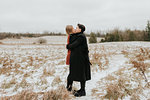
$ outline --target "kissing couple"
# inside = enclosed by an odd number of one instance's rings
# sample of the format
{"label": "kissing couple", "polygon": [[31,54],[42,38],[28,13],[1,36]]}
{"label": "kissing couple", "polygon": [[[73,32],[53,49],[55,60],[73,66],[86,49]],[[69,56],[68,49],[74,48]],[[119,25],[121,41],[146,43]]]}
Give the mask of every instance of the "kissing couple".
{"label": "kissing couple", "polygon": [[[66,47],[68,50],[66,60],[66,64],[69,65],[69,74],[67,78],[67,87],[66,85],[67,90],[71,92],[72,91],[74,96],[78,97],[85,96],[86,96],[85,85],[87,80],[91,80],[91,71],[90,66],[91,64],[89,60],[89,53],[87,41],[86,37],[84,33],[85,29],[86,29],[84,25],[80,24],[77,24],[77,26],[75,30],[72,25],[67,25],[66,28],[66,32],[68,37],[67,39],[67,43]],[[73,81],[81,82],[80,83],[81,88],[78,90],[72,90]]]}

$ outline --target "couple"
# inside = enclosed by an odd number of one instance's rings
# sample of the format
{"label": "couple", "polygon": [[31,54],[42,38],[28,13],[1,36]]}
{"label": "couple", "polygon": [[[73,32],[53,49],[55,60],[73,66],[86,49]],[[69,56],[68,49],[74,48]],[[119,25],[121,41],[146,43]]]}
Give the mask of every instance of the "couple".
{"label": "couple", "polygon": [[66,64],[69,65],[69,74],[67,78],[67,87],[66,87],[68,91],[72,91],[72,87],[73,81],[77,81],[80,82],[81,87],[82,88],[78,90],[74,90],[73,94],[77,97],[85,96],[86,94],[85,87],[86,81],[91,79],[91,73],[90,66],[91,64],[89,60],[89,56],[88,53],[89,53],[88,49],[87,40],[84,33],[83,33],[85,30],[85,26],[81,24],[77,24],[77,26],[75,30],[72,25],[67,25],[66,28],[66,32],[68,35],[67,45],[66,47],[68,50],[68,52],[66,60]]}

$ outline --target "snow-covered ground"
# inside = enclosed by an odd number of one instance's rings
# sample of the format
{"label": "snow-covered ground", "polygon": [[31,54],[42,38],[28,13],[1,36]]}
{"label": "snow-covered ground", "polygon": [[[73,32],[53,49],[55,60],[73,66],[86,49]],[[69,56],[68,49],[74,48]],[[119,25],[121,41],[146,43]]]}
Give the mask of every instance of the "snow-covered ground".
{"label": "snow-covered ground", "polygon": [[[39,39],[40,38],[47,40],[47,44],[66,44],[67,38],[67,36],[43,36],[43,37],[31,38],[25,37],[21,37],[21,39],[14,39],[8,38],[1,40],[0,41],[1,42],[7,44],[36,44]],[[97,38],[98,43],[102,38]],[[87,41],[90,42],[88,41],[89,37],[87,37]]]}
{"label": "snow-covered ground", "polygon": [[[109,88],[113,88],[117,85],[116,89],[118,98],[121,99],[121,96],[124,100],[128,100],[138,98],[142,100],[146,100],[150,99],[150,86],[147,86],[148,82],[145,81],[145,77],[140,72],[137,68],[134,67],[134,63],[132,63],[132,60],[139,62],[145,65],[145,74],[148,81],[150,81],[150,42],[113,42],[109,43],[105,43],[89,44],[89,52],[90,60],[92,63],[91,69],[92,79],[86,82],[86,91],[87,95],[83,97],[77,98],[71,98],[77,100],[91,100],[108,99],[108,94],[112,99],[115,94],[113,96],[113,91],[109,92]],[[49,44],[39,45],[35,44],[25,45],[18,44],[14,45],[6,44],[1,44],[0,47],[0,97],[11,96],[19,93],[24,90],[32,90],[35,92],[44,92],[48,91],[52,89],[57,89],[61,85],[66,86],[66,79],[69,72],[69,66],[65,64],[65,62],[67,51],[65,47],[65,42],[59,42],[55,44],[54,42],[52,43],[49,42]],[[79,89],[80,87],[79,82],[74,82],[74,88]],[[123,83],[121,85],[117,84],[121,82]],[[65,39],[61,41],[66,41]]]}

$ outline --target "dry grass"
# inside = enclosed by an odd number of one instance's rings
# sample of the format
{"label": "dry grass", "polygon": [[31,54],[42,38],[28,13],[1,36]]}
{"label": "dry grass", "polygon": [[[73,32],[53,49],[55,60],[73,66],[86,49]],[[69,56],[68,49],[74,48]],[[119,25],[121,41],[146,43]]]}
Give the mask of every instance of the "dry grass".
{"label": "dry grass", "polygon": [[51,85],[53,86],[57,85],[62,82],[59,76],[56,76],[53,81]]}
{"label": "dry grass", "polygon": [[[108,76],[104,78],[99,81],[99,87],[96,89],[99,91],[93,92],[96,94],[92,94],[95,96],[101,99],[108,99],[113,100],[124,99],[124,97],[128,96],[132,98],[132,99],[135,98],[138,100],[139,100],[139,95],[144,95],[142,94],[144,89],[148,89],[149,86],[147,84],[146,86],[144,85],[142,80],[144,79],[140,76],[142,75],[136,74],[138,73],[133,71],[136,71],[132,69],[134,69],[132,65],[131,67],[132,67],[131,71],[128,71],[127,73],[128,68],[124,67],[126,68],[121,68],[121,69],[111,74],[114,74],[112,75],[108,75]],[[105,93],[105,94],[100,94],[98,97],[98,93]],[[120,76],[119,77],[119,78],[116,77]],[[106,93],[105,92],[103,91],[106,91]]]}
{"label": "dry grass", "polygon": [[105,76],[105,79],[111,81],[118,79],[113,76],[109,74],[106,78]]}
{"label": "dry grass", "polygon": [[125,51],[127,50],[122,50],[121,52],[124,56],[128,58],[129,56],[129,52]]}
{"label": "dry grass", "polygon": [[55,70],[54,67],[50,67],[52,68],[44,68],[43,71],[43,75],[46,76],[53,76],[55,74]]}
{"label": "dry grass", "polygon": [[43,84],[47,84],[48,82],[46,78],[42,76],[41,78],[40,76],[41,82],[42,86]]}
{"label": "dry grass", "polygon": [[48,91],[49,92],[40,92],[36,93],[30,90],[25,90],[20,93],[13,96],[9,96],[7,97],[8,96],[0,98],[2,100],[39,100],[37,99],[44,100],[71,100],[72,97],[71,97],[69,92],[68,92],[64,86],[59,86],[57,89]]}
{"label": "dry grass", "polygon": [[134,68],[138,68],[136,69],[142,72],[145,72],[147,68],[147,67],[144,62],[140,62],[133,60],[130,62],[132,63]]}
{"label": "dry grass", "polygon": [[148,59],[149,59],[149,54],[150,56],[149,51],[149,50],[145,48],[140,48],[140,50],[138,54],[134,54],[136,55],[134,57],[130,59],[130,63],[134,65],[132,66],[137,69],[135,70],[139,70],[138,71],[140,75],[144,75],[142,76],[144,77],[146,82],[147,82],[149,85],[148,80],[146,76],[146,73],[149,67],[147,65],[149,64],[145,64],[145,62],[144,61]]}
{"label": "dry grass", "polygon": [[121,91],[121,89],[118,85],[117,83],[113,83],[106,86],[108,87],[106,89],[107,93],[104,97],[108,99],[118,100],[120,97],[121,99],[125,96],[124,95]]}
{"label": "dry grass", "polygon": [[56,65],[64,65],[65,64],[65,60],[63,60],[61,61]]}
{"label": "dry grass", "polygon": [[107,84],[106,89],[107,93],[104,97],[108,99],[118,100],[119,98],[122,99],[126,96],[129,95],[131,95],[131,93],[130,89],[127,89],[126,86],[128,84],[124,84],[126,83],[126,79],[125,79],[121,77],[122,78],[117,79],[119,80],[113,83]]}
{"label": "dry grass", "polygon": [[10,73],[12,68],[10,67],[3,67],[1,68],[0,69],[0,74],[9,74]]}
{"label": "dry grass", "polygon": [[[91,60],[90,60],[92,64],[97,65],[98,65],[98,69],[101,70],[105,70],[109,64],[109,61],[106,54],[105,53],[95,52],[92,54],[91,55]],[[92,71],[96,70],[97,72],[97,69],[93,68],[92,67]]]}
{"label": "dry grass", "polygon": [[68,100],[72,98],[70,97],[68,92],[64,86],[60,86],[57,90],[52,90],[43,94],[45,95],[42,97],[44,97],[43,100]]}
{"label": "dry grass", "polygon": [[3,44],[3,42],[0,42],[0,44]]}
{"label": "dry grass", "polygon": [[109,65],[109,61],[107,57],[106,56],[105,54],[104,59],[105,57],[105,62],[104,66],[108,66]]}
{"label": "dry grass", "polygon": [[92,89],[91,93],[92,91],[92,96],[95,96],[96,92],[98,92],[98,89],[94,88],[95,89]]}
{"label": "dry grass", "polygon": [[132,61],[131,62],[136,69],[138,70],[140,75],[144,75],[142,76],[144,77],[146,82],[150,85],[148,82],[148,80],[146,76],[145,72],[148,68],[145,64],[144,62]]}
{"label": "dry grass", "polygon": [[118,76],[124,75],[123,74],[126,69],[125,68],[121,68],[116,72],[114,73]]}
{"label": "dry grass", "polygon": [[116,82],[108,84],[107,85],[106,89],[107,93],[104,97],[104,98],[116,100],[120,99],[124,99],[124,97],[129,96],[133,99],[131,100],[133,100],[134,97],[136,100],[140,100],[139,97],[140,99],[139,95],[142,94],[143,88],[140,84],[136,87],[135,88],[131,87],[130,86],[131,83],[127,83],[128,80],[124,78],[120,77]]}
{"label": "dry grass", "polygon": [[2,97],[1,100],[37,100],[38,98],[38,94],[33,92],[30,90],[25,90],[20,93],[16,95],[8,97]]}
{"label": "dry grass", "polygon": [[[146,63],[145,61],[149,61],[150,59],[150,49],[148,48],[143,48],[141,47],[134,49],[135,50],[128,52],[123,53],[126,54],[130,55],[129,60],[130,58],[129,63],[133,65],[133,68],[134,68],[137,69],[133,72],[135,73],[139,72],[137,73],[144,78],[141,80],[145,79],[145,81],[146,81],[148,85],[150,85],[148,80],[148,76],[146,75],[149,71],[149,67],[150,69],[149,65],[150,63]],[[132,69],[132,67],[131,67],[127,69],[130,69],[128,70]]]}
{"label": "dry grass", "polygon": [[29,62],[29,66],[33,66],[33,62],[34,60],[32,56],[30,56],[28,57],[29,61],[28,64]]}
{"label": "dry grass", "polygon": [[3,81],[2,85],[1,83],[1,88],[6,89],[10,88],[17,83],[16,78],[12,78],[9,82]]}
{"label": "dry grass", "polygon": [[[27,46],[30,48],[19,48],[23,46],[15,46],[15,49],[10,48],[6,49],[2,48],[1,47],[2,51],[6,51],[6,55],[2,52],[0,52],[3,56],[0,57],[0,63],[5,65],[4,66],[6,67],[2,67],[0,68],[0,72],[1,76],[3,74],[7,76],[8,75],[13,75],[22,76],[24,77],[22,81],[18,83],[13,80],[11,80],[11,82],[4,82],[7,83],[12,83],[10,84],[4,84],[6,88],[11,86],[15,87],[14,89],[10,90],[10,93],[2,93],[5,95],[10,95],[14,92],[18,92],[19,87],[20,88],[24,89],[29,88],[33,88],[33,90],[38,89],[43,91],[48,89],[47,87],[52,86],[50,85],[55,86],[51,88],[54,88],[58,86],[59,86],[63,83],[61,79],[62,78],[63,80],[69,68],[63,66],[64,69],[58,72],[60,72],[59,74],[55,71],[57,65],[64,65],[65,63],[64,57],[65,57],[66,52],[64,51],[65,47],[64,45],[62,46],[56,47],[56,45],[51,46],[51,45],[47,46],[43,45],[34,45],[34,47]],[[105,77],[105,82],[102,83],[98,86],[102,86],[99,89],[99,87],[92,90],[92,96],[98,96],[96,97],[104,96],[106,92],[100,90],[104,90],[107,91],[107,89],[103,87],[111,88],[109,87],[117,87],[116,91],[119,91],[116,93],[115,91],[111,90],[111,92],[107,93],[112,95],[112,97],[117,95],[119,99],[120,98],[125,96],[123,95],[127,95],[132,94],[129,96],[133,97],[138,98],[134,93],[134,92],[139,96],[140,91],[139,89],[144,90],[140,87],[135,87],[138,85],[143,85],[144,78],[138,77],[142,75],[138,75],[136,77],[137,72],[132,72],[136,74],[135,75],[127,72],[128,66],[125,65],[126,69],[121,69],[119,70],[115,73],[110,74],[109,76]],[[113,57],[112,54],[113,56],[116,52],[120,54],[120,48],[122,51],[122,53],[128,57],[130,57],[139,63],[143,62],[150,59],[150,54],[147,52],[150,52],[148,48],[138,49],[134,47],[135,48],[132,52],[128,51],[132,48],[129,49],[125,47],[122,49],[121,46],[101,46],[96,48],[93,46],[91,46],[90,54],[90,58],[93,65],[91,68],[93,72],[94,71],[104,70],[109,64],[109,58]],[[56,93],[58,92],[60,88],[56,88],[58,89],[46,92],[36,93],[29,90],[21,94],[21,93],[18,94],[14,96],[16,96],[24,98],[24,96],[25,96],[29,97],[24,99],[35,99],[40,98],[40,100],[57,99],[61,100],[60,99],[64,100],[63,96],[62,96],[64,92]],[[128,79],[122,82],[124,83],[121,83],[118,79],[117,81],[118,76],[125,76],[123,77]],[[48,77],[54,78],[52,84],[48,82],[47,81]],[[30,80],[30,79],[34,78],[36,79],[32,81],[30,85],[26,79],[26,78]],[[127,80],[131,81],[137,84],[135,86],[128,82]],[[145,63],[144,64],[146,68],[147,69],[149,65]],[[145,70],[145,74],[149,73],[149,70]],[[38,73],[38,69],[42,69],[43,68],[40,73]],[[40,79],[36,82],[32,82],[38,78]],[[38,75],[40,74],[40,76],[38,77],[34,77],[34,75]],[[125,75],[124,71],[128,73],[125,73],[130,75]],[[112,47],[120,47],[116,49]],[[132,70],[135,69],[132,65]],[[32,84],[33,83],[34,88],[31,86]],[[59,76],[55,77],[55,75],[60,75]],[[44,75],[41,75],[42,71]],[[118,83],[120,83],[125,85],[121,85]],[[61,91],[67,91],[65,90],[61,89],[63,90]],[[139,91],[138,93],[134,91]],[[28,95],[30,94],[28,93],[32,94],[34,95]],[[3,90],[6,91],[6,89]],[[136,52],[133,51],[135,50]],[[131,57],[133,56],[134,58]],[[99,65],[97,66],[94,65]],[[111,74],[116,74],[114,75]],[[125,83],[127,82],[128,84]],[[107,83],[108,85],[105,84]]]}
{"label": "dry grass", "polygon": [[1,85],[2,90],[3,89],[7,89],[13,86],[12,85],[11,83],[7,83],[4,81]]}
{"label": "dry grass", "polygon": [[5,74],[9,76],[11,72],[13,72],[17,74],[20,73],[24,73],[20,70],[17,70],[22,66],[18,63],[14,63],[16,62],[10,57],[9,56],[5,57],[0,57],[0,63],[4,66],[0,68],[0,74]]}
{"label": "dry grass", "polygon": [[19,84],[19,86],[23,88],[28,87],[31,85],[28,83],[27,82],[25,78],[25,76]]}

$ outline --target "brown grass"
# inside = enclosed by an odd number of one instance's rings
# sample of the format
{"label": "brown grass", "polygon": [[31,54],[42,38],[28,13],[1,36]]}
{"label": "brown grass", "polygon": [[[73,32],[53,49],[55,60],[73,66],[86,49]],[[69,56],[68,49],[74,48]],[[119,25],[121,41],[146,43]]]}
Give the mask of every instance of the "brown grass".
{"label": "brown grass", "polygon": [[94,88],[93,90],[92,88],[92,95],[93,97],[96,93],[97,91],[98,93],[98,89]]}
{"label": "brown grass", "polygon": [[136,68],[139,72],[140,76],[141,74],[141,72],[144,77],[146,82],[147,82],[149,85],[148,80],[146,76],[145,72],[148,68],[145,64],[144,62],[140,62],[133,60],[131,60],[132,65],[133,63],[134,68]]}
{"label": "brown grass", "polygon": [[109,74],[106,78],[105,76],[105,79],[111,81],[115,80],[117,79],[113,76]]}
{"label": "brown grass", "polygon": [[47,84],[48,83],[46,78],[42,76],[41,78],[40,76],[41,82],[42,86],[43,84]]}
{"label": "brown grass", "polygon": [[30,90],[25,90],[20,93],[16,94],[17,95],[11,96],[1,97],[0,99],[3,100],[39,100],[37,99],[44,100],[71,100],[72,97],[71,97],[69,92],[68,92],[64,86],[59,86],[57,89],[48,91],[49,92],[39,92],[37,93]]}
{"label": "brown grass", "polygon": [[28,57],[29,61],[29,66],[33,66],[33,62],[34,60],[32,56],[30,56]]}
{"label": "brown grass", "polygon": [[27,82],[25,78],[25,76],[19,84],[20,87],[24,88],[30,86],[29,82],[28,84]]}
{"label": "brown grass", "polygon": [[58,65],[64,65],[65,64],[65,60],[63,60],[59,62]]}
{"label": "brown grass", "polygon": [[3,97],[2,96],[1,100],[37,100],[38,98],[38,94],[33,92],[30,90],[26,90],[22,91],[22,92],[18,94],[13,96]]}
{"label": "brown grass", "polygon": [[43,70],[43,75],[48,76],[53,76],[55,74],[55,70],[52,66],[52,68],[47,68],[49,69],[45,68]]}
{"label": "brown grass", "polygon": [[[92,64],[94,64],[98,65],[99,69],[99,70],[103,70],[107,68],[105,67],[108,66],[109,62],[108,58],[107,58],[106,54],[94,52],[95,53],[91,54],[91,60],[90,60]],[[106,62],[102,62],[103,57],[105,60],[104,61]],[[92,70],[95,70],[95,68],[92,68]]]}
{"label": "brown grass", "polygon": [[3,42],[0,42],[0,44],[3,44]]}
{"label": "brown grass", "polygon": [[52,90],[43,94],[45,95],[42,97],[44,97],[43,100],[67,100],[71,99],[69,96],[69,94],[67,90],[66,90],[64,86],[60,86],[57,90]]}
{"label": "brown grass", "polygon": [[12,78],[9,82],[3,81],[2,85],[1,83],[1,88],[6,89],[10,88],[17,83],[16,80],[16,78]]}
{"label": "brown grass", "polygon": [[117,82],[111,83],[106,85],[106,89],[107,93],[104,97],[108,99],[118,100],[119,98],[122,99],[126,96],[129,95],[131,95],[131,91],[130,90],[126,88],[126,84],[124,83],[126,83],[126,79],[125,79],[121,77],[116,81]]}
{"label": "brown grass", "polygon": [[147,66],[150,65],[144,62],[146,60],[150,60],[149,58],[150,52],[149,54],[150,50],[147,48],[141,48],[136,52],[134,54],[135,56],[131,58],[130,59],[130,63],[134,65],[132,66],[137,69],[136,70],[140,73],[138,74],[142,75],[145,79],[145,80],[147,83],[148,84],[150,85],[148,82],[147,76],[146,78],[146,72],[147,72],[149,67]]}
{"label": "brown grass", "polygon": [[53,81],[51,85],[53,86],[57,85],[61,82],[62,82],[59,76],[56,76]]}

